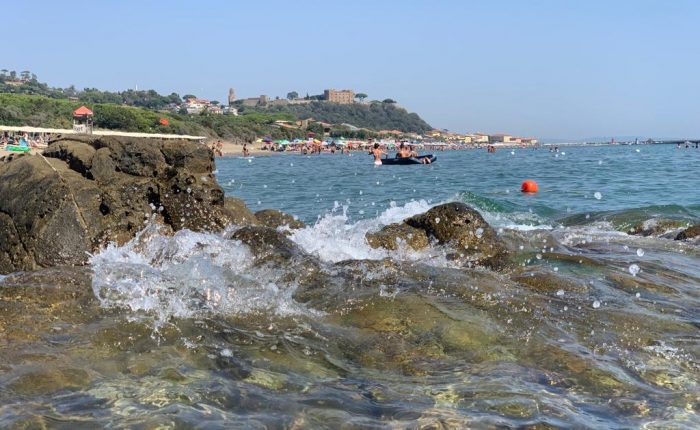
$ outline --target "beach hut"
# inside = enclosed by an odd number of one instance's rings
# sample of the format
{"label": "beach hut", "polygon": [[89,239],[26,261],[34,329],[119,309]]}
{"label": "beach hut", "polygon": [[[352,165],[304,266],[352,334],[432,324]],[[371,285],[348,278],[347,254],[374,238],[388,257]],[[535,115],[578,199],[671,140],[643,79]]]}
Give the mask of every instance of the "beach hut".
{"label": "beach hut", "polygon": [[92,134],[93,128],[93,113],[90,109],[85,106],[81,106],[73,111],[73,131],[77,133],[86,134]]}

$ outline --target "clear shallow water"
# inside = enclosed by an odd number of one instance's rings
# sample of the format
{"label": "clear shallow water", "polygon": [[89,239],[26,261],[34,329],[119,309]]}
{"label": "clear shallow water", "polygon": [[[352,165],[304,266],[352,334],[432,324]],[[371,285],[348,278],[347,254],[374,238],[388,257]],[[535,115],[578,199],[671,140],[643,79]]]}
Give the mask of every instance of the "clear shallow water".
{"label": "clear shallow water", "polygon": [[[698,428],[700,424],[700,251],[697,241],[680,242],[669,239],[682,223],[697,222],[700,196],[694,176],[700,152],[660,146],[565,148],[558,156],[542,150],[441,153],[435,166],[372,167],[368,155],[218,159],[218,178],[229,195],[241,197],[253,208],[273,207],[288,211],[310,224],[289,237],[300,250],[289,257],[266,262],[229,234],[180,232],[167,237],[153,224],[127,245],[109,248],[92,257],[90,269],[64,268],[0,278],[0,427],[96,428],[523,428]],[[463,200],[481,211],[513,252],[513,267],[499,273],[455,267],[437,244],[421,251],[371,249],[364,234],[451,200]],[[652,226],[660,219],[677,220],[645,237],[625,233],[640,222]],[[537,179],[543,191],[532,197],[517,191],[524,178]]]}

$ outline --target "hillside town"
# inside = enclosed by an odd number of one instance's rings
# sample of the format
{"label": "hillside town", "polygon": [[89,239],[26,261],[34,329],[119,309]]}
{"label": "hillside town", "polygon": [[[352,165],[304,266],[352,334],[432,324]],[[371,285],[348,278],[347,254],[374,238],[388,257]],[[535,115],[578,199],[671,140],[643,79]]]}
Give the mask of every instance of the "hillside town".
{"label": "hillside town", "polygon": [[[312,117],[294,121],[280,120],[275,121],[274,126],[281,128],[304,130],[309,129],[310,124],[320,126],[325,134],[330,135],[334,129],[347,130],[351,132],[358,132],[363,131],[369,134],[378,134],[381,138],[398,140],[403,139],[415,141],[441,142],[466,145],[472,144],[477,145],[536,145],[539,141],[533,137],[524,137],[503,133],[456,133],[443,129],[434,129],[424,133],[409,133],[399,130],[392,129],[384,130],[373,130],[356,126],[348,123],[334,124],[316,120]],[[308,104],[315,102],[344,105],[356,103],[373,103],[364,101],[368,96],[363,93],[356,93],[350,89],[339,90],[333,89],[325,89],[322,95],[301,97],[295,92],[288,93],[286,98],[276,97],[272,100],[268,95],[238,99],[234,89],[230,87],[227,99],[228,104],[223,106],[217,101],[211,101],[194,97],[186,98],[181,106],[175,106],[171,108],[192,115],[204,113],[231,115],[237,116],[240,108],[263,108],[279,106],[300,105]],[[380,103],[397,103],[390,99],[385,99]]]}

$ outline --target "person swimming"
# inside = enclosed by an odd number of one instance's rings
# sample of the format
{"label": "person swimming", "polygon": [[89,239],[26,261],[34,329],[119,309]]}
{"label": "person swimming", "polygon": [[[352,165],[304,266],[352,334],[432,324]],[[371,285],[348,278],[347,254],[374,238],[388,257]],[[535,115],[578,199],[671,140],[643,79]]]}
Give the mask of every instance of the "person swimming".
{"label": "person swimming", "polygon": [[399,150],[397,154],[396,153],[396,158],[407,158],[411,157],[409,147],[402,142],[399,147]]}
{"label": "person swimming", "polygon": [[371,152],[371,153],[374,157],[374,164],[377,165],[381,165],[382,163],[381,159],[381,155],[385,154],[385,153],[380,147],[378,143],[375,143]]}

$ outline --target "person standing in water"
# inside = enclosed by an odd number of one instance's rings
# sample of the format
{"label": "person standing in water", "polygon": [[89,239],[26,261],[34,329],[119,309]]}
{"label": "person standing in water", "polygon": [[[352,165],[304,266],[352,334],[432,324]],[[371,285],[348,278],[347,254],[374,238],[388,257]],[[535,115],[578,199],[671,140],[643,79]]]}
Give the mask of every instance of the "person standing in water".
{"label": "person standing in water", "polygon": [[385,152],[380,148],[378,143],[375,143],[373,149],[371,153],[373,154],[374,158],[374,164],[376,165],[380,165],[382,164],[381,159],[381,155],[385,154]]}

